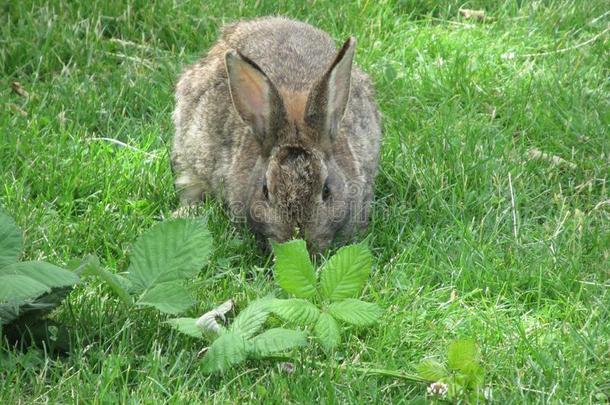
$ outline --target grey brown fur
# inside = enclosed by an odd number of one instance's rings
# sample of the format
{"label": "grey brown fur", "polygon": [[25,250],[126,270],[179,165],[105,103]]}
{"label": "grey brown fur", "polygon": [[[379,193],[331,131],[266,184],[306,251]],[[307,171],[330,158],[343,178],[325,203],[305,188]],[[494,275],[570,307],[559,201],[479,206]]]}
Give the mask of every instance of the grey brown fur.
{"label": "grey brown fur", "polygon": [[186,69],[179,79],[176,91],[176,108],[173,116],[176,129],[171,159],[176,173],[175,183],[185,205],[202,199],[204,195],[214,195],[223,200],[235,214],[245,219],[257,235],[283,242],[298,233],[306,239],[311,248],[323,250],[335,239],[346,241],[366,227],[378,161],[381,133],[380,119],[370,78],[352,63],[355,41],[350,38],[339,53],[329,35],[307,24],[276,17],[237,22],[224,28],[219,39],[204,58]]}

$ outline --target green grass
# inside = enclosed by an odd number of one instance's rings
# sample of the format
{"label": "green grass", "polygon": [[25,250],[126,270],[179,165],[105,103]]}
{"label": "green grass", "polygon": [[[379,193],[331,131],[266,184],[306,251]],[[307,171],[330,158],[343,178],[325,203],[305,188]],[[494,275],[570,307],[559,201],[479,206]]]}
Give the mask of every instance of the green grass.
{"label": "green grass", "polygon": [[[338,43],[351,34],[359,39],[356,61],[374,78],[384,119],[385,134],[370,236],[376,258],[374,275],[364,297],[387,308],[382,322],[371,331],[348,334],[340,355],[347,367],[301,368],[287,376],[273,362],[249,363],[222,377],[207,377],[200,371],[199,343],[170,331],[152,310],[128,311],[95,280],[81,285],[54,316],[70,326],[75,342],[72,352],[64,358],[45,357],[39,352],[18,353],[0,342],[0,403],[219,402],[404,402],[425,394],[425,386],[349,370],[363,364],[410,371],[423,356],[442,355],[450,340],[474,337],[482,349],[487,384],[497,403],[604,403],[610,396],[610,82],[610,10],[606,1],[424,0],[342,2],[326,0],[312,2],[132,1],[78,2],[14,0],[0,3],[0,202],[26,232],[26,258],[44,259],[59,264],[94,252],[110,269],[125,270],[130,243],[153,223],[169,216],[177,204],[167,152],[172,133],[173,86],[182,66],[197,59],[214,40],[221,23],[258,15],[281,14],[308,21],[330,32]],[[217,243],[212,263],[192,285],[201,302],[189,315],[196,315],[233,296],[242,308],[249,299],[278,290],[265,269],[271,265],[245,230],[231,224],[218,203],[209,201],[205,207]],[[489,18],[483,22],[466,21],[457,15],[461,6],[485,9]],[[535,149],[568,162],[558,164],[529,155]],[[30,93],[27,99],[10,90],[16,80]],[[120,146],[104,138],[116,139],[134,148]]]}

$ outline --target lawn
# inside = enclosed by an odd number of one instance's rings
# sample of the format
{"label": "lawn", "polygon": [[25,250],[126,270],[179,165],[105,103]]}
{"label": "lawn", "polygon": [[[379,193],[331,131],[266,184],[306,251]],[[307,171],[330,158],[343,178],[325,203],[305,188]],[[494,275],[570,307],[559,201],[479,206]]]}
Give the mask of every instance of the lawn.
{"label": "lawn", "polygon": [[[303,366],[286,375],[275,362],[250,362],[221,376],[208,376],[200,370],[201,343],[170,330],[154,310],[127,310],[99,281],[89,280],[79,286],[52,316],[70,326],[74,343],[67,357],[45,356],[41,350],[15,351],[0,342],[0,403],[228,402],[315,403],[350,402],[405,403],[426,394],[426,385],[357,371],[356,367],[378,367],[412,372],[422,357],[443,356],[448,344],[455,339],[473,338],[481,348],[487,391],[497,403],[606,403],[610,395],[610,8],[606,0],[492,0],[312,1],[90,1],[86,2],[11,0],[0,3],[0,203],[25,232],[25,259],[43,259],[60,265],[93,253],[112,271],[126,270],[130,243],[155,223],[170,216],[178,205],[167,153],[172,135],[173,86],[182,67],[196,60],[213,42],[223,22],[275,13],[307,21],[329,32],[339,44],[351,34],[359,39],[355,62],[373,77],[383,118],[384,140],[368,242],[374,254],[374,271],[363,297],[386,309],[378,326],[345,334],[342,348],[329,358],[312,349],[305,353],[323,361],[319,367]],[[243,227],[231,223],[218,201],[207,201],[204,208],[216,244],[211,262],[191,284],[199,302],[188,315],[196,316],[231,297],[242,307],[251,299],[279,290],[267,271],[273,264]],[[463,18],[458,7],[486,10],[484,20]]]}

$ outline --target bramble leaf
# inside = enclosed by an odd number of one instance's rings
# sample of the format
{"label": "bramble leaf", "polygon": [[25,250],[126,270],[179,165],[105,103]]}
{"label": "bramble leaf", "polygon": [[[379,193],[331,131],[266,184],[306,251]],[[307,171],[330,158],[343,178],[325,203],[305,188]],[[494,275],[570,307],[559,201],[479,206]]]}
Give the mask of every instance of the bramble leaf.
{"label": "bramble leaf", "polygon": [[325,265],[321,273],[321,287],[323,295],[333,301],[348,298],[356,297],[360,292],[370,274],[372,263],[372,256],[368,248],[362,244],[354,244],[339,249],[335,255],[331,257]]}
{"label": "bramble leaf", "polygon": [[152,306],[162,312],[175,315],[184,312],[190,307],[195,304],[195,302],[183,285],[178,281],[172,281],[163,283],[157,284],[144,292],[136,303],[137,305],[144,306]]}
{"label": "bramble leaf", "polygon": [[195,276],[206,263],[209,257],[212,247],[212,238],[205,223],[199,219],[177,219],[159,223],[142,235],[134,244],[132,249],[128,277],[140,291],[150,288],[157,284],[183,279]]}
{"label": "bramble leaf", "polygon": [[1,208],[0,210],[0,268],[17,262],[22,250],[22,233],[12,218],[5,213]]}
{"label": "bramble leaf", "polygon": [[324,349],[329,350],[335,348],[339,344],[341,339],[339,327],[336,321],[330,314],[324,312],[320,314],[320,315],[314,328],[314,333],[317,338]]}
{"label": "bramble leaf", "polygon": [[479,351],[475,342],[471,340],[456,340],[449,345],[447,353],[447,360],[448,366],[452,369],[461,371],[467,374],[472,370],[474,366],[478,365],[479,357]]}
{"label": "bramble leaf", "polygon": [[315,323],[318,318],[320,311],[315,305],[304,299],[294,298],[292,299],[278,299],[274,300],[271,307],[273,312],[274,313],[285,321],[294,323],[300,325],[311,325]]}
{"label": "bramble leaf", "polygon": [[46,262],[30,261],[25,262],[20,262],[11,264],[0,269],[0,302],[13,302],[35,298],[46,292],[54,288],[71,286],[79,282],[79,277],[72,272]]}
{"label": "bramble leaf", "polygon": [[181,317],[183,318],[178,318],[170,319],[165,322],[172,328],[177,331],[192,337],[199,338],[203,338],[203,333],[196,323],[197,319],[195,318]]}
{"label": "bramble leaf", "polygon": [[275,257],[275,269],[274,273],[281,288],[299,298],[310,298],[316,293],[316,275],[306,247],[305,241],[301,240],[293,240],[282,244],[272,242],[272,245]]}
{"label": "bramble leaf", "polygon": [[133,303],[132,299],[124,285],[124,284],[129,281],[116,274],[112,273],[99,264],[99,260],[97,257],[91,256],[88,263],[87,261],[82,268],[81,273],[84,276],[92,276],[97,277],[107,284],[110,288],[124,303],[129,304]]}
{"label": "bramble leaf", "polygon": [[265,322],[271,313],[271,305],[274,299],[266,298],[262,298],[251,303],[236,316],[229,328],[229,331],[242,337],[248,339],[255,335]]}
{"label": "bramble leaf", "polygon": [[0,275],[0,303],[14,303],[19,304],[49,292],[52,288],[31,278],[23,275],[15,274],[9,274],[5,275]]}
{"label": "bramble leaf", "polygon": [[280,352],[284,352],[297,347],[302,347],[307,344],[306,333],[302,331],[298,331],[281,328],[274,328],[268,330],[250,340],[252,344],[251,349],[252,353],[261,357],[268,356]]}
{"label": "bramble leaf", "polygon": [[208,373],[213,373],[226,371],[231,366],[245,361],[247,357],[249,347],[249,343],[243,337],[233,333],[226,333],[219,336],[212,344],[209,348],[203,360],[203,370]]}
{"label": "bramble leaf", "polygon": [[373,303],[369,303],[356,299],[349,298],[333,303],[329,306],[329,313],[337,319],[350,324],[358,326],[367,326],[373,324],[378,321],[382,313],[382,309],[377,305]]}
{"label": "bramble leaf", "polygon": [[448,371],[444,365],[437,361],[433,359],[423,359],[417,367],[417,371],[420,377],[428,381],[435,382],[440,380],[444,378],[448,375]]}

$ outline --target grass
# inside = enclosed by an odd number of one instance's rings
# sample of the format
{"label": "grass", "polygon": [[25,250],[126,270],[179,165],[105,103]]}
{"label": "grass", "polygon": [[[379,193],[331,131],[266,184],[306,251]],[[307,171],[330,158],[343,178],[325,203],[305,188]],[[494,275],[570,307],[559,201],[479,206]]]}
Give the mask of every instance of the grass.
{"label": "grass", "polygon": [[[214,40],[221,23],[259,15],[280,14],[308,21],[330,32],[338,42],[352,34],[359,39],[356,61],[374,78],[384,119],[385,134],[370,236],[377,263],[365,295],[387,309],[378,328],[350,336],[339,356],[348,366],[340,370],[332,360],[320,369],[301,368],[287,376],[273,363],[250,363],[221,378],[205,376],[200,370],[197,342],[171,332],[151,310],[129,312],[96,281],[87,282],[72,293],[67,303],[54,316],[71,326],[75,343],[69,357],[55,358],[34,350],[22,354],[0,343],[0,403],[219,402],[406,402],[425,394],[425,386],[357,372],[349,367],[365,364],[408,371],[424,356],[442,355],[451,339],[473,337],[482,348],[487,384],[497,403],[604,403],[610,396],[610,184],[609,8],[606,1],[428,0],[337,2],[138,1],[76,2],[23,0],[0,4],[0,202],[26,232],[26,257],[59,263],[94,252],[110,269],[125,270],[130,243],[153,223],[169,216],[177,204],[167,152],[172,133],[173,86],[182,66],[197,59]],[[264,268],[270,265],[245,230],[230,223],[217,201],[205,203],[217,244],[212,264],[191,284],[201,300],[193,316],[233,296],[242,307],[246,300],[277,290]],[[486,9],[486,21],[466,21],[457,14],[460,6]],[[30,97],[22,97],[10,89],[12,81],[19,81]],[[547,158],[536,158],[531,151],[543,152]]]}

